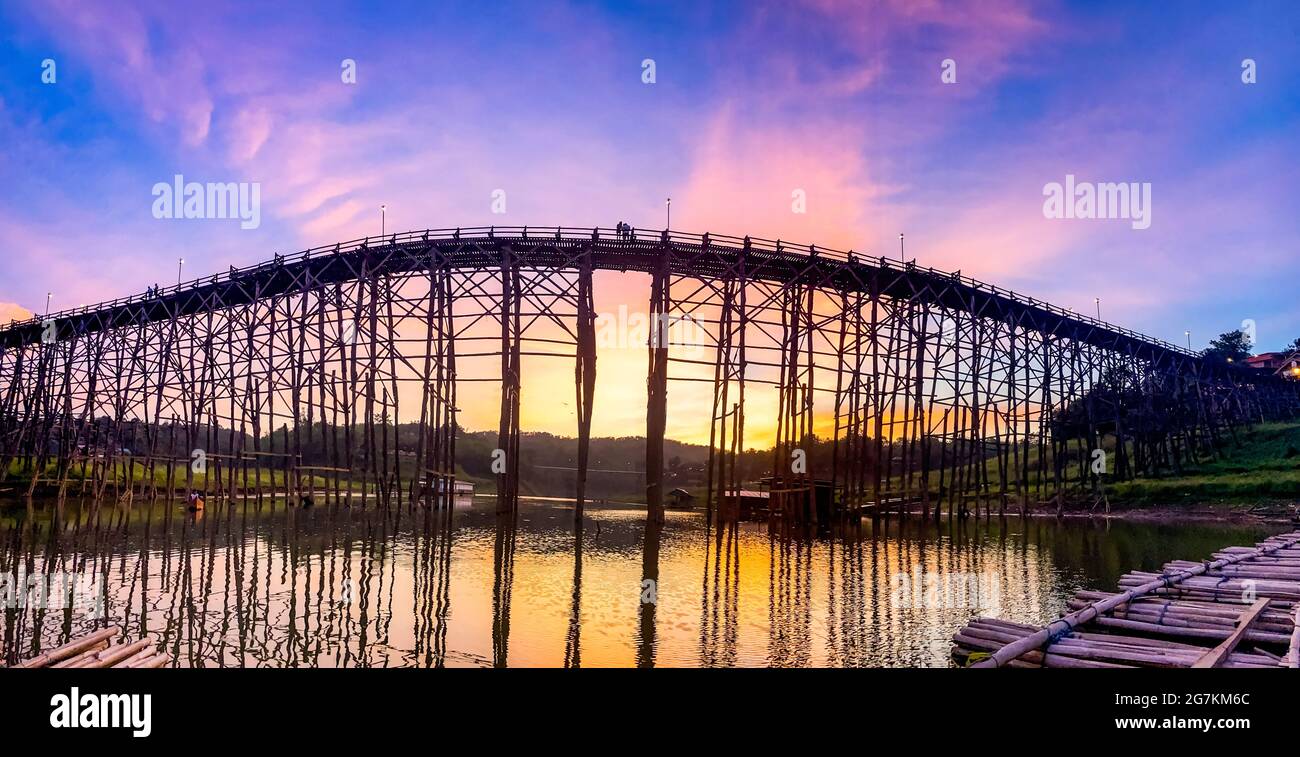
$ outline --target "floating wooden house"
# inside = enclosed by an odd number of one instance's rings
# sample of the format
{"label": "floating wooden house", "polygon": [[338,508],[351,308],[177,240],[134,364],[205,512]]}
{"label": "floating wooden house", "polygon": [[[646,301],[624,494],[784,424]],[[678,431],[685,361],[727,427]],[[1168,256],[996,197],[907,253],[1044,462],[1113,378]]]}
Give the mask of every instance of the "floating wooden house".
{"label": "floating wooden house", "polygon": [[668,500],[665,506],[670,509],[694,509],[696,496],[682,488],[675,488],[669,492]]}
{"label": "floating wooden house", "polygon": [[[446,491],[447,479],[439,477],[430,482],[428,479],[422,478],[417,482],[414,491],[414,501],[423,501],[426,496],[435,500]],[[467,504],[471,502],[475,489],[475,484],[470,481],[455,480],[452,485],[452,500],[455,505]]]}
{"label": "floating wooden house", "polygon": [[779,479],[772,477],[765,477],[759,481],[769,493],[769,504],[775,514],[790,518],[797,522],[829,522],[833,514],[834,490],[833,482],[828,479],[811,479],[807,478]]}
{"label": "floating wooden house", "polygon": [[725,518],[753,519],[766,516],[769,509],[770,492],[756,489],[724,490],[721,495],[721,504]]}

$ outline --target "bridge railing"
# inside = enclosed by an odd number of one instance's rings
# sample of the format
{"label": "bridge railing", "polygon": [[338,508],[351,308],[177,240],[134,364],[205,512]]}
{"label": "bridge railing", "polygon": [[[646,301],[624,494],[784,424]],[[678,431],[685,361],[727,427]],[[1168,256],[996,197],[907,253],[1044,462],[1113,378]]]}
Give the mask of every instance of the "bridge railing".
{"label": "bridge railing", "polygon": [[369,236],[283,255],[276,254],[272,260],[244,267],[231,266],[228,272],[210,275],[93,305],[67,309],[21,321],[13,320],[0,331],[38,324],[46,319],[63,319],[96,311],[145,302],[181,293],[199,286],[216,284],[287,263],[301,262],[324,254],[337,254],[380,245],[400,245],[428,241],[471,241],[487,238],[525,238],[531,240],[555,239],[559,241],[622,240],[633,243],[656,244],[665,241],[700,247],[706,242],[741,249],[747,240],[752,250],[801,256],[815,255],[843,261],[854,261],[900,272],[922,270],[937,277],[946,277],[972,288],[1136,340],[1156,345],[1168,351],[1195,358],[1199,353],[1169,342],[961,274],[917,266],[912,262],[811,245],[761,238],[631,228],[621,234],[616,228],[598,227],[477,226],[406,231],[383,236]]}

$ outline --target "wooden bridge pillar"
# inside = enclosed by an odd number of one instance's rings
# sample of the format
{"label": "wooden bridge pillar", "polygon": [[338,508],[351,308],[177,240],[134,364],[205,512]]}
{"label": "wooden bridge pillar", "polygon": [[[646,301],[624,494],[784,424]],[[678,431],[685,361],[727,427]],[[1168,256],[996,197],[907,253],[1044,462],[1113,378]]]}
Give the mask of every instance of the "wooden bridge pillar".
{"label": "wooden bridge pillar", "polygon": [[[740,484],[737,462],[743,447],[745,391],[745,352],[748,311],[746,306],[747,278],[747,260],[752,244],[747,237],[735,265],[723,283],[719,307],[718,334],[716,341],[713,394],[706,482],[706,524],[712,528],[715,513],[720,523],[738,518]],[[706,234],[701,243],[706,250],[710,242]],[[730,392],[735,383],[735,396]]]}
{"label": "wooden bridge pillar", "polygon": [[501,278],[502,290],[500,316],[501,328],[501,396],[497,454],[504,454],[504,471],[497,473],[497,515],[514,515],[517,510],[519,455],[520,369],[520,312],[521,298],[518,266],[509,247],[502,249]]}
{"label": "wooden bridge pillar", "polygon": [[577,309],[577,338],[575,371],[576,405],[578,416],[578,445],[575,502],[575,533],[580,535],[583,528],[584,507],[596,373],[596,355],[595,316],[593,298],[593,271],[591,261],[591,250],[589,246],[583,252],[579,263]]}
{"label": "wooden bridge pillar", "polygon": [[648,520],[653,523],[664,522],[663,483],[664,440],[665,433],[668,356],[668,318],[670,282],[665,249],[665,255],[658,269],[652,273],[649,319],[650,323],[647,389],[646,486]]}

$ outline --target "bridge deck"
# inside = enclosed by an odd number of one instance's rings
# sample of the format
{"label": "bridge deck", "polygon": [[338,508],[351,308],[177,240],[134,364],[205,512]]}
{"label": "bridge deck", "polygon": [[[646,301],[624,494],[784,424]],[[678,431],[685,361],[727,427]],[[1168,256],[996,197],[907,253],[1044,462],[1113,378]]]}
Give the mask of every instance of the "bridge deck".
{"label": "bridge deck", "polygon": [[481,227],[414,231],[314,248],[259,264],[99,304],[61,311],[0,327],[0,348],[40,343],[43,320],[54,320],[62,333],[79,334],[170,319],[344,281],[448,266],[454,269],[494,269],[502,266],[506,250],[521,267],[539,269],[576,268],[578,253],[589,249],[594,269],[651,272],[666,262],[673,274],[718,279],[734,272],[743,259],[748,278],[778,282],[800,281],[833,290],[866,291],[874,280],[880,295],[930,303],[984,317],[1014,319],[1037,330],[1128,353],[1161,365],[1171,357],[1193,359],[1197,356],[1184,348],[965,276],[887,259],[788,242],[705,234],[634,231],[625,235],[611,229]]}

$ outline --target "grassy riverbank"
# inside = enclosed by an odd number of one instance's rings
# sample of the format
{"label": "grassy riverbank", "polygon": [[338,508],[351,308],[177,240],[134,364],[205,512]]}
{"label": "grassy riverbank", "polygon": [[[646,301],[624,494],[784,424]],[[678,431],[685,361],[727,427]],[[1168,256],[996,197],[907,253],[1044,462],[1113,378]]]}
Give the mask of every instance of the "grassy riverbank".
{"label": "grassy riverbank", "polygon": [[1260,425],[1239,435],[1240,447],[1229,443],[1223,448],[1223,458],[1187,468],[1180,475],[1113,483],[1106,488],[1112,505],[1135,506],[1193,504],[1255,505],[1260,504],[1293,504],[1300,500],[1300,423],[1274,423]]}
{"label": "grassy riverbank", "polygon": [[[1300,502],[1300,422],[1263,424],[1239,433],[1237,443],[1227,440],[1218,459],[1183,468],[1181,474],[1106,483],[1105,490],[1112,509],[1131,509],[1210,505],[1244,509],[1260,505],[1287,506]],[[645,447],[641,437],[593,440],[594,466],[600,470],[589,475],[588,497],[634,502],[644,488],[644,477],[635,470]],[[569,446],[577,445],[574,440],[546,435],[529,435],[523,454],[521,494],[568,497],[574,489]],[[684,487],[703,497],[707,447],[669,442],[671,456],[666,472],[667,488]],[[490,433],[466,433],[458,441],[458,478],[475,483],[477,492],[484,495],[495,491],[495,478],[481,470],[483,460],[490,460]],[[150,471],[137,461],[128,476],[137,488],[144,479],[165,490],[168,484],[167,465],[160,462]],[[10,467],[8,479],[0,485],[0,495],[25,493],[32,473],[16,462]],[[284,487],[284,471],[249,470],[249,486],[270,489]],[[1067,467],[1069,502],[1091,509],[1093,502],[1075,480],[1077,460]],[[770,460],[770,452],[752,450],[746,453],[746,480],[754,480]],[[334,486],[332,475],[302,473],[303,484],[321,489]],[[56,486],[57,470],[52,461],[43,472],[40,489],[47,493]],[[171,485],[176,491],[185,488],[186,460],[176,461]],[[69,493],[81,490],[81,465],[74,465],[69,472]],[[193,478],[194,489],[215,490],[217,485],[201,473]],[[991,482],[999,477],[996,457],[985,461]],[[124,464],[115,469],[121,486],[128,477]],[[1038,467],[1034,448],[1028,449],[1031,473]],[[902,489],[905,483],[896,477],[883,488]],[[931,480],[932,497],[939,497],[937,476]],[[243,486],[243,470],[237,472],[237,486]],[[1011,496],[1011,508],[1017,507],[1018,495]],[[361,487],[359,470],[353,487]],[[1112,439],[1106,450],[1114,456]]]}

